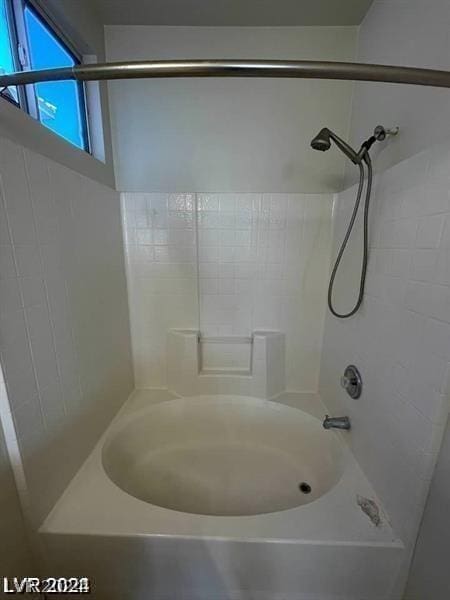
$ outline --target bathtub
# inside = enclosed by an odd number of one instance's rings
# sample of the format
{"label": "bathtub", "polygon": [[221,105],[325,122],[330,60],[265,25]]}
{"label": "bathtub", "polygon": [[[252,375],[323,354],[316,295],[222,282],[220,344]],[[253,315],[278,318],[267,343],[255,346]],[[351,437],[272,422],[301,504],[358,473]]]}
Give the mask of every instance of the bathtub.
{"label": "bathtub", "polygon": [[[232,599],[281,600],[380,600],[389,597],[404,547],[392,530],[377,497],[346,445],[344,433],[324,430],[321,423],[325,410],[318,397],[312,394],[283,394],[273,402],[252,397],[216,395],[181,398],[164,390],[139,391],[129,399],[44,522],[39,532],[56,573],[91,576],[95,599],[228,600]],[[378,503],[382,522],[377,527],[361,509],[358,498],[367,498]]]}
{"label": "bathtub", "polygon": [[282,511],[312,502],[326,493],[338,482],[344,471],[344,446],[336,434],[323,429],[319,420],[299,410],[277,403],[250,397],[222,396],[204,396],[176,399],[153,406],[137,415],[133,415],[108,437],[102,450],[102,459],[105,472],[116,485],[133,497],[153,505],[190,514],[224,516],[248,516]]}

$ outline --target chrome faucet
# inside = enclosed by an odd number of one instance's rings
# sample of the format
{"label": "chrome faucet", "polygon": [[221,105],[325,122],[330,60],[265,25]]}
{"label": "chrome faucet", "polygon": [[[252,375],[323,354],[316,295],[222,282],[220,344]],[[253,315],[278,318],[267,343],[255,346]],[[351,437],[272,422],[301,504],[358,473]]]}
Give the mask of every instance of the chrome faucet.
{"label": "chrome faucet", "polygon": [[332,428],[348,430],[351,428],[350,418],[346,416],[340,417],[330,417],[327,414],[323,422],[323,427],[326,429],[330,429]]}

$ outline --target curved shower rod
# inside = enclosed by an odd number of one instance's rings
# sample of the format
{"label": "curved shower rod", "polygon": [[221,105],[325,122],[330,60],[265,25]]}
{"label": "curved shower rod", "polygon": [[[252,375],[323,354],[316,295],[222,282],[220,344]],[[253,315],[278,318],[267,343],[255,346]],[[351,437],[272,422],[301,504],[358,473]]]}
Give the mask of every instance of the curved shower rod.
{"label": "curved shower rod", "polygon": [[351,80],[397,83],[450,88],[450,71],[408,67],[358,63],[318,61],[252,60],[235,60],[215,59],[213,60],[175,60],[153,61],[121,62],[77,65],[72,67],[24,71],[0,76],[0,88],[5,88],[9,86],[61,80],[75,80],[82,81],[151,78],[197,77],[262,77]]}

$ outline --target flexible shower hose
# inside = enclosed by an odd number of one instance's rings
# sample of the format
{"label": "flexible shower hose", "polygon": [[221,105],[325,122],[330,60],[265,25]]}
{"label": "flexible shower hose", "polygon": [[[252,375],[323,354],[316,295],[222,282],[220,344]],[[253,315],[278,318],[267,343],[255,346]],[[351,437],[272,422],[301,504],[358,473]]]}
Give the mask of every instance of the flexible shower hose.
{"label": "flexible shower hose", "polygon": [[360,279],[359,294],[354,308],[349,313],[339,313],[334,309],[332,297],[335,278],[342,258],[353,228],[358,212],[364,185],[365,173],[362,160],[358,165],[360,172],[359,184],[355,203],[349,224],[331,273],[328,291],[328,306],[332,314],[338,318],[344,319],[353,316],[359,309],[363,300],[366,276],[368,257],[368,221],[370,200],[372,184],[372,166],[370,157],[367,150],[364,155],[363,159],[367,166],[368,173],[364,209],[363,242],[363,255]]}

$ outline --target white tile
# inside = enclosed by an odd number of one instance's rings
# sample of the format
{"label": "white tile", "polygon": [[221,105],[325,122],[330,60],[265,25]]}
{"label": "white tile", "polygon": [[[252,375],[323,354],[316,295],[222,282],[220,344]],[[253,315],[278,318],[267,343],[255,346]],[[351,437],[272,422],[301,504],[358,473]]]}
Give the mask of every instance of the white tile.
{"label": "white tile", "polygon": [[444,185],[440,186],[431,178],[425,190],[423,201],[424,211],[428,214],[433,214],[446,213],[450,212],[450,190],[446,187]]}
{"label": "white tile", "polygon": [[223,294],[234,294],[235,292],[235,280],[233,279],[221,278],[218,280],[219,284],[219,288],[218,293]]}
{"label": "white tile", "polygon": [[440,246],[447,249],[450,248],[450,215],[446,214],[444,215],[438,215],[438,217],[444,220],[444,223],[442,235],[440,241]]}
{"label": "white tile", "polygon": [[203,294],[217,294],[218,292],[218,279],[216,278],[205,278],[203,276],[200,280],[200,292]]}
{"label": "white tile", "polygon": [[3,244],[11,243],[9,228],[6,210],[2,193],[1,188],[0,189],[0,239]]}
{"label": "white tile", "polygon": [[[12,381],[22,376],[23,372],[28,372],[32,369],[32,365],[29,341],[22,324],[19,324],[20,330],[15,336],[6,343],[2,335],[0,335],[0,346],[7,385]],[[8,319],[9,321],[14,313],[8,313]],[[1,325],[1,316],[0,323]]]}
{"label": "white tile", "polygon": [[450,361],[450,324],[432,319],[428,319],[425,325],[423,339],[424,351],[429,353],[438,355],[441,358]]}
{"label": "white tile", "polygon": [[169,194],[168,199],[168,210],[173,211],[184,211],[186,208],[184,196],[183,194]]}
{"label": "white tile", "polygon": [[197,199],[198,211],[219,210],[219,198],[217,194],[198,194]]}
{"label": "white tile", "polygon": [[432,285],[430,292],[430,300],[431,308],[427,314],[439,320],[450,323],[450,287],[439,285]]}
{"label": "white tile", "polygon": [[53,242],[57,240],[59,232],[58,223],[58,218],[53,201],[50,184],[47,161],[42,157],[26,150],[25,154],[27,173],[36,225],[37,236],[39,241],[43,243]]}
{"label": "white tile", "polygon": [[40,251],[42,259],[42,266],[43,272],[46,278],[58,277],[64,270],[63,257],[61,250],[58,244],[42,244],[40,247]]}
{"label": "white tile", "polygon": [[[134,217],[134,224],[137,229],[145,229],[150,226],[149,218],[146,210],[142,211],[136,211]],[[165,218],[165,226],[167,226],[167,212],[163,215],[158,213],[151,215],[158,223],[162,223],[162,216],[166,217]]]}
{"label": "white tile", "polygon": [[22,296],[23,304],[25,308],[36,306],[42,306],[46,305],[46,296],[44,280],[38,277],[22,277],[18,280]]}
{"label": "white tile", "polygon": [[442,419],[442,412],[441,410],[443,401],[442,396],[439,392],[428,385],[417,382],[413,385],[410,385],[409,395],[408,399],[413,406],[423,414],[426,418],[434,423],[439,423]]}
{"label": "white tile", "polygon": [[427,283],[413,281],[415,282],[409,282],[406,290],[405,303],[406,307],[409,309],[422,314],[431,314],[433,310],[432,307],[432,289]]}
{"label": "white tile", "polygon": [[35,368],[39,391],[48,387],[54,385],[58,379],[58,374],[55,355],[52,347],[40,346],[35,339],[31,344],[34,368]]}
{"label": "white tile", "polygon": [[0,349],[6,349],[18,340],[19,340],[25,344],[27,340],[27,336],[24,315],[22,310],[18,310],[0,316]]}
{"label": "white tile", "polygon": [[13,415],[17,431],[18,437],[25,441],[28,438],[33,438],[41,432],[44,426],[40,406],[39,399],[37,396],[24,402],[15,408]]}
{"label": "white tile", "polygon": [[37,341],[38,344],[42,343],[48,346],[52,339],[52,335],[48,309],[46,305],[42,306],[31,307],[26,310],[26,314],[28,330],[31,341]]}
{"label": "white tile", "polygon": [[46,294],[48,298],[48,307],[50,314],[51,321],[53,325],[58,322],[65,322],[69,327],[71,317],[68,305],[68,288],[66,280],[59,274],[55,277],[48,277],[45,281]]}
{"label": "white tile", "polygon": [[17,266],[17,272],[20,277],[38,277],[42,276],[42,267],[39,250],[38,246],[29,244],[20,244],[15,246],[14,250]]}
{"label": "white tile", "polygon": [[29,400],[38,396],[37,385],[30,355],[28,366],[20,369],[18,373],[10,373],[8,369],[5,374],[8,393],[8,399],[13,410],[17,406]]}
{"label": "white tile", "polygon": [[439,284],[450,285],[450,247],[445,247],[437,251],[435,267],[434,271],[434,282]]}
{"label": "white tile", "polygon": [[24,163],[23,152],[21,148],[11,142],[5,142],[3,139],[0,151],[0,173],[5,204],[13,242],[16,244],[31,244],[36,243],[36,235],[33,212]]}
{"label": "white tile", "polygon": [[406,280],[400,277],[383,276],[382,285],[382,297],[388,304],[401,305],[404,303],[405,298],[406,294],[407,284]]}
{"label": "white tile", "polygon": [[13,249],[12,245],[0,243],[0,279],[11,278],[16,276],[16,271],[14,259]]}
{"label": "white tile", "polygon": [[432,282],[436,280],[437,275],[439,254],[437,250],[431,249],[423,249],[415,251],[412,255],[412,260],[410,274],[410,279],[426,282]]}
{"label": "white tile", "polygon": [[[163,211],[168,209],[168,194],[160,193],[153,193],[151,194],[147,194],[147,209],[151,208],[154,211],[159,211],[163,210]],[[132,199],[136,194],[131,194],[128,196]]]}
{"label": "white tile", "polygon": [[22,307],[22,300],[18,284],[16,278],[11,278],[7,279],[0,279],[0,314],[5,314],[9,312],[20,310]]}
{"label": "white tile", "polygon": [[387,248],[409,248],[413,245],[416,238],[417,228],[417,222],[412,219],[403,219],[401,220],[389,221],[385,222],[382,226],[380,237],[380,243]]}
{"label": "white tile", "polygon": [[65,417],[65,413],[63,397],[61,388],[58,382],[41,390],[39,394],[42,411],[44,422],[46,427],[54,430],[57,425],[62,424]]}
{"label": "white tile", "polygon": [[416,248],[437,248],[440,244],[444,223],[444,219],[439,215],[434,215],[422,218],[419,222],[416,241]]}
{"label": "white tile", "polygon": [[154,249],[154,253],[155,261],[158,262],[169,262],[169,246],[155,246]]}
{"label": "white tile", "polygon": [[146,245],[150,245],[153,243],[153,239],[152,230],[150,229],[138,229],[136,233],[136,242],[137,244]]}

